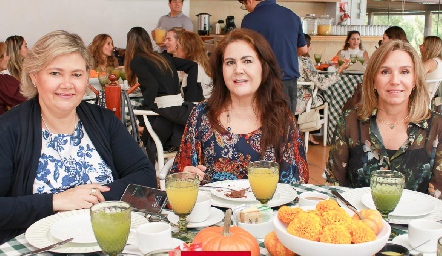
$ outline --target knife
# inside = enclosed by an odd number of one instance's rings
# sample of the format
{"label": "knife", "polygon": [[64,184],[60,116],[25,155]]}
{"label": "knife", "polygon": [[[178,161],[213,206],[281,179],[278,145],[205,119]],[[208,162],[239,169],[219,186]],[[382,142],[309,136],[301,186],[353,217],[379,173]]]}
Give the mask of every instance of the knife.
{"label": "knife", "polygon": [[48,251],[55,248],[59,247],[67,243],[72,241],[75,238],[70,238],[65,240],[64,240],[48,246],[43,248],[28,252],[20,255],[20,256],[31,255],[32,255]]}
{"label": "knife", "polygon": [[332,190],[332,192],[330,192],[343,202],[346,206],[357,214],[361,220],[364,219],[364,218],[353,205],[344,198],[339,192]]}

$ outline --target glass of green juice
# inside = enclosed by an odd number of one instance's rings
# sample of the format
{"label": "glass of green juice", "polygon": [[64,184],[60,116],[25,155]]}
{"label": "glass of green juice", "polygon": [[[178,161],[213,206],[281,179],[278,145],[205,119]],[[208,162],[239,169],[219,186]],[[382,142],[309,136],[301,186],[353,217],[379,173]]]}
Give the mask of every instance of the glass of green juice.
{"label": "glass of green juice", "polygon": [[272,199],[274,194],[276,190],[279,179],[279,164],[275,162],[269,161],[262,161],[256,161],[249,163],[248,168],[248,177],[252,191],[255,197],[261,204],[265,205]]}
{"label": "glass of green juice", "polygon": [[115,256],[122,252],[126,244],[130,232],[131,220],[131,208],[128,203],[121,201],[107,201],[93,205],[90,209],[91,222],[94,234],[98,243],[98,244],[104,253],[110,256]]}
{"label": "glass of green juice", "polygon": [[405,176],[401,173],[397,171],[387,170],[377,170],[372,172],[370,178],[370,185],[372,198],[377,209],[382,215],[384,219],[388,220],[388,214],[392,212],[396,207],[402,195],[402,193],[405,183]]}

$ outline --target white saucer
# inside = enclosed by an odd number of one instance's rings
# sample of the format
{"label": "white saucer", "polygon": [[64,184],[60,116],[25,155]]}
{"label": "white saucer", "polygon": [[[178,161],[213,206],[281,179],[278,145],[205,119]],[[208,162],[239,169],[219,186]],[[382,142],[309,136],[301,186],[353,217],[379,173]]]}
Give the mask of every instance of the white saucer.
{"label": "white saucer", "polygon": [[[396,237],[392,240],[392,243],[401,245],[407,248],[407,249],[411,249],[412,247],[408,241],[408,234],[404,234]],[[437,255],[436,250],[435,252],[429,253],[423,253],[423,256],[435,256]],[[410,255],[412,255],[420,253],[419,251],[415,250],[411,250],[410,253]]]}
{"label": "white saucer", "polygon": [[[211,207],[210,214],[208,219],[202,222],[188,222],[187,228],[197,228],[210,226],[215,224],[223,220],[224,216],[224,212],[215,207]],[[178,224],[179,217],[172,212],[170,212],[167,217],[170,222],[174,224]]]}
{"label": "white saucer", "polygon": [[[132,254],[137,255],[144,255],[138,248],[138,247],[135,243],[133,244],[127,244],[122,253]],[[174,238],[172,238],[171,242],[169,245],[165,245],[163,249],[157,249],[160,250],[173,249],[183,244],[184,242],[181,240]],[[151,252],[147,252],[146,254],[147,254]]]}

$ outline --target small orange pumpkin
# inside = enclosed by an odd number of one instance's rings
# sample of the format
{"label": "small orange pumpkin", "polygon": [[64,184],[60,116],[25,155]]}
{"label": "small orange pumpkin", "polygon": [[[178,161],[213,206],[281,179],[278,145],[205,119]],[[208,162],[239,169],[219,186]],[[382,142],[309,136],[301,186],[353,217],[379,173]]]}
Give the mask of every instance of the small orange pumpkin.
{"label": "small orange pumpkin", "polygon": [[236,226],[232,227],[230,225],[232,212],[229,208],[226,212],[224,220],[224,227],[209,227],[205,228],[199,232],[194,238],[193,243],[202,243],[202,251],[251,251],[251,256],[260,256],[260,250],[259,245],[257,241],[250,233],[245,230],[241,228]]}
{"label": "small orange pumpkin", "polygon": [[265,236],[264,241],[265,246],[270,255],[275,256],[293,256],[296,254],[295,253],[286,248],[279,240],[276,235],[277,234],[273,231],[272,231]]}
{"label": "small orange pumpkin", "polygon": [[[363,209],[365,210],[361,210],[360,213],[364,218],[362,221],[373,230],[375,234],[378,234],[382,228],[383,224],[382,220],[382,216],[377,210],[369,209]],[[354,218],[359,219],[359,218],[355,213]]]}

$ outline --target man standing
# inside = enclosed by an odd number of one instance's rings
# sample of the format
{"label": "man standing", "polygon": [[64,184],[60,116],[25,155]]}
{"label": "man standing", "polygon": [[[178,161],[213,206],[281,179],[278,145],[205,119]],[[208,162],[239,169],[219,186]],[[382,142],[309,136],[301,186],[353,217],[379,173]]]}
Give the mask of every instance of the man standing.
{"label": "man standing", "polygon": [[237,0],[250,12],[243,18],[241,27],[251,29],[260,33],[266,38],[273,50],[283,73],[282,81],[289,99],[289,107],[294,114],[296,110],[297,88],[297,79],[299,75],[298,57],[308,52],[300,18],[292,10],[276,4],[276,0]]}
{"label": "man standing", "polygon": [[183,1],[185,0],[169,0],[169,4],[170,12],[169,14],[163,16],[159,19],[157,27],[161,27],[165,29],[167,31],[172,28],[175,27],[182,27],[186,30],[191,31],[193,31],[193,25],[189,17],[188,17],[182,13]]}

